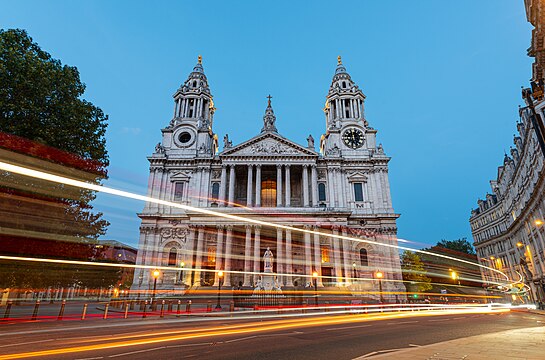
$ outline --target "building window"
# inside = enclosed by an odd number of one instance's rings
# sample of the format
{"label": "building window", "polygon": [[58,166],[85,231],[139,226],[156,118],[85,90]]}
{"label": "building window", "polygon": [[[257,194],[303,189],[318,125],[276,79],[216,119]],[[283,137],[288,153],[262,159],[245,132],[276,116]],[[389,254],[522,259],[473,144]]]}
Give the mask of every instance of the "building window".
{"label": "building window", "polygon": [[168,260],[168,266],[176,266],[177,255],[177,251],[174,247],[170,249]]}
{"label": "building window", "polygon": [[177,182],[174,186],[174,201],[181,201],[183,198],[183,183],[181,182]]}
{"label": "building window", "polygon": [[368,254],[366,249],[362,248],[361,250],[360,248],[360,265],[363,266],[368,266],[369,262],[368,261]]}
{"label": "building window", "polygon": [[207,257],[208,264],[211,264],[215,263],[216,259],[216,248],[215,246],[211,246],[207,248],[209,249],[208,250]]}
{"label": "building window", "polygon": [[329,252],[329,248],[327,247],[322,247],[321,250],[321,262],[324,263],[328,263],[330,260]]}
{"label": "building window", "polygon": [[276,185],[276,181],[272,180],[264,180],[266,181],[262,181],[261,192],[261,199],[262,207],[275,207],[277,206],[276,202],[277,194]]}
{"label": "building window", "polygon": [[318,186],[318,199],[321,203],[322,202],[326,201],[326,188],[324,183],[319,183]]}
{"label": "building window", "polygon": [[212,196],[213,200],[217,200],[219,197],[220,184],[218,183],[213,183],[212,186]]}
{"label": "building window", "polygon": [[355,201],[357,202],[361,202],[364,200],[363,195],[363,184],[361,183],[354,183],[353,185],[354,189],[354,193]]}

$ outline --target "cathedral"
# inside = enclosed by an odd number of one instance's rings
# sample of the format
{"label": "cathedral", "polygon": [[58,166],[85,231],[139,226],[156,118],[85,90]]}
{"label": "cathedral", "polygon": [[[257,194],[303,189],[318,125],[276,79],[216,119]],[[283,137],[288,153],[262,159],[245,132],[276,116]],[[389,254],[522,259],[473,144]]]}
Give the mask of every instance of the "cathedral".
{"label": "cathedral", "polygon": [[[172,120],[162,131],[162,139],[150,157],[149,196],[158,199],[288,226],[298,229],[315,230],[319,234],[254,224],[148,202],[139,216],[141,221],[137,265],[149,266],[136,270],[132,289],[144,293],[154,288],[154,279],[149,267],[158,266],[161,270],[156,285],[161,294],[178,294],[191,289],[218,286],[218,272],[223,271],[223,288],[254,288],[263,270],[262,256],[269,247],[274,255],[274,270],[279,285],[284,289],[309,287],[313,273],[318,273],[317,286],[352,292],[369,291],[374,298],[380,285],[384,293],[404,291],[398,250],[380,244],[397,245],[396,215],[392,206],[388,175],[389,158],[376,142],[376,131],[365,118],[365,95],[352,79],[339,57],[324,106],[325,128],[318,145],[310,134],[306,144],[299,144],[281,135],[281,121],[277,122],[269,95],[261,130],[257,135],[239,144],[233,144],[227,134],[222,138],[222,148],[213,127],[216,108],[200,56],[198,61],[187,79],[174,94],[174,110]],[[353,241],[342,237],[361,238],[371,242]]]}

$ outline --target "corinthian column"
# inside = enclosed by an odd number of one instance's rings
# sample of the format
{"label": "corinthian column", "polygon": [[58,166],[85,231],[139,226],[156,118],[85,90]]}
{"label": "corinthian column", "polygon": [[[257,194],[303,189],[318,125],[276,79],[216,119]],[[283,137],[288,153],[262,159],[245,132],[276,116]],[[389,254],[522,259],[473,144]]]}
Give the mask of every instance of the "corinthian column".
{"label": "corinthian column", "polygon": [[[304,272],[305,278],[305,282],[311,282],[311,280],[308,276],[312,275],[311,266],[311,261],[312,257],[311,252],[311,242],[310,238],[311,234],[306,232],[304,234],[304,251],[305,257],[304,261],[305,267]],[[310,226],[306,225],[304,227],[305,230],[310,230]]]}
{"label": "corinthian column", "polygon": [[290,173],[290,165],[286,165],[285,168],[286,183],[285,186],[286,191],[285,192],[285,205],[286,207],[290,207],[291,205],[291,192]]}
{"label": "corinthian column", "polygon": [[282,165],[277,165],[277,207],[281,207],[282,205]]}
{"label": "corinthian column", "polygon": [[261,205],[261,166],[262,165],[258,164],[256,166],[256,185],[255,183],[256,191],[256,198],[255,205],[256,207],[260,207]]}
{"label": "corinthian column", "polygon": [[[286,262],[286,270],[285,268],[287,274],[292,275],[293,273],[292,252],[292,245],[291,230],[287,229],[286,232],[286,256],[285,254]],[[291,287],[293,286],[293,277],[291,276],[286,276],[285,279],[285,285]]]}
{"label": "corinthian column", "polygon": [[[255,226],[254,231],[254,263],[254,272],[259,274],[260,270],[261,255],[260,252],[260,231],[261,227],[258,225],[259,226]],[[258,275],[254,275],[254,285],[256,281],[257,283]]]}
{"label": "corinthian column", "polygon": [[314,207],[318,206],[318,200],[317,181],[318,183],[317,174],[316,165],[313,164],[311,167],[311,190],[312,204]]}
{"label": "corinthian column", "polygon": [[[350,262],[350,257],[352,252],[351,249],[351,241],[350,241],[346,239],[342,239],[343,246],[343,250],[342,255],[343,255],[343,259],[345,278],[346,285],[349,285],[352,281],[348,280],[352,277],[352,272]],[[347,237],[347,233],[345,228],[343,227],[342,231],[342,235],[343,237]]]}
{"label": "corinthian column", "polygon": [[334,227],[332,239],[333,245],[334,261],[335,277],[335,281],[338,282],[342,282],[342,268],[341,264],[340,251],[338,235],[338,230]]}
{"label": "corinthian column", "polygon": [[247,188],[247,206],[250,207],[252,206],[252,201],[253,187],[252,183],[253,177],[253,165],[248,165],[248,169]]}
{"label": "corinthian column", "polygon": [[252,225],[246,225],[245,249],[244,266],[244,279],[243,286],[247,287],[252,286],[250,276],[251,278],[252,265],[251,246],[251,239]]}
{"label": "corinthian column", "polygon": [[304,164],[302,168],[302,172],[303,192],[303,206],[308,208],[309,204],[309,196],[308,192],[309,188],[308,177],[308,165]]}
{"label": "corinthian column", "polygon": [[235,165],[230,165],[229,182],[229,189],[228,202],[229,200],[228,206],[232,208],[234,201],[235,181]]}
{"label": "corinthian column", "polygon": [[[314,263],[315,270],[318,274],[317,286],[322,287],[323,287],[322,275],[321,262],[321,254],[320,239],[320,235],[318,234],[314,234],[314,249],[315,265]],[[317,231],[317,228],[313,228],[314,231]]]}
{"label": "corinthian column", "polygon": [[284,270],[284,265],[283,263],[285,259],[284,258],[282,249],[283,243],[282,239],[283,235],[283,233],[282,229],[277,229],[277,249],[276,247],[277,255],[276,253],[277,259],[277,267],[276,271],[278,275],[278,280],[280,284],[283,284],[283,276],[279,274],[283,274]]}
{"label": "corinthian column", "polygon": [[218,272],[222,270],[223,243],[224,227],[223,225],[218,225],[217,228],[217,239],[216,252],[216,256],[215,271],[216,269],[214,286],[219,286],[219,281]]}
{"label": "corinthian column", "polygon": [[194,284],[192,285],[196,286],[200,286],[201,284],[201,271],[203,260],[202,262],[203,257],[204,247],[204,226],[199,226],[198,229],[197,247],[196,258]]}
{"label": "corinthian column", "polygon": [[219,194],[219,206],[223,207],[225,205],[226,195],[225,197],[226,192],[227,180],[226,170],[227,166],[226,165],[222,165],[221,174],[221,180]]}
{"label": "corinthian column", "polygon": [[224,261],[225,261],[224,285],[224,286],[229,287],[231,286],[231,273],[230,275],[231,267],[232,245],[232,226],[228,224],[226,234],[226,244]]}

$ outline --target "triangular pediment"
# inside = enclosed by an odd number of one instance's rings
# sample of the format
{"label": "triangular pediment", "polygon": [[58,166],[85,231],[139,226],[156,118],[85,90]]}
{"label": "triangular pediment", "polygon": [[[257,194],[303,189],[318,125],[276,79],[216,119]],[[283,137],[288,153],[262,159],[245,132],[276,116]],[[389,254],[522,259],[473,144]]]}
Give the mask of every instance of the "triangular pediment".
{"label": "triangular pediment", "polygon": [[223,156],[317,156],[318,154],[312,149],[306,148],[279,135],[271,132],[272,133],[267,133],[261,134],[247,141],[233,147],[224,150],[218,155]]}
{"label": "triangular pediment", "polygon": [[180,171],[173,173],[170,178],[172,182],[173,181],[176,181],[189,180],[191,176],[191,172],[189,171]]}
{"label": "triangular pediment", "polygon": [[347,176],[348,180],[352,182],[355,181],[360,181],[365,182],[367,181],[367,177],[363,172],[359,171],[353,171],[355,172],[348,173]]}

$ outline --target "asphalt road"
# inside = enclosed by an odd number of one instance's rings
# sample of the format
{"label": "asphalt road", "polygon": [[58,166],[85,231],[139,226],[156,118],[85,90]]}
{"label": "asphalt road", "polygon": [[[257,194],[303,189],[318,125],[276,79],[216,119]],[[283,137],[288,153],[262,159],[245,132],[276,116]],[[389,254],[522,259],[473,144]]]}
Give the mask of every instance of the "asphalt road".
{"label": "asphalt road", "polygon": [[[119,358],[142,359],[332,359],[338,360],[352,359],[372,352],[434,343],[486,333],[545,325],[545,316],[527,313],[511,312],[495,314],[464,314],[408,317],[369,321],[344,321],[330,324],[328,319],[320,323],[302,326],[295,325],[284,328],[237,333],[210,335],[189,339],[162,341],[87,351],[55,354],[46,358],[58,359],[100,359]],[[2,355],[59,348],[72,348],[80,346],[94,346],[112,341],[139,340],[145,342],[158,336],[168,336],[185,331],[190,336],[203,329],[223,332],[234,326],[256,326],[266,327],[284,320],[270,319],[260,321],[235,319],[215,319],[208,321],[197,320],[188,324],[187,319],[179,320],[168,320],[112,321],[88,324],[47,323],[39,324],[21,324],[0,330],[0,351]],[[327,319],[340,318],[330,315]]]}

